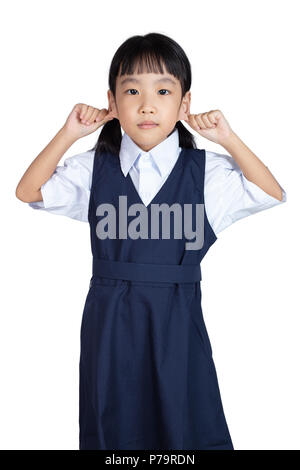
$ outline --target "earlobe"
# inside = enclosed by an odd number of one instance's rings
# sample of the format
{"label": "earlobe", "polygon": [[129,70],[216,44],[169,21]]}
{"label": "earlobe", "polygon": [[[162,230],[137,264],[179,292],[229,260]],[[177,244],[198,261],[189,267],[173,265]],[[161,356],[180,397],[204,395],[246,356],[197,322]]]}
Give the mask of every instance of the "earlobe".
{"label": "earlobe", "polygon": [[110,105],[109,111],[114,118],[118,119],[118,114],[114,108],[115,107],[111,107]]}
{"label": "earlobe", "polygon": [[111,112],[113,117],[118,119],[118,114],[116,110],[115,111],[116,106],[115,105],[113,96],[111,90],[108,90],[107,94],[108,98],[108,110],[110,114]]}
{"label": "earlobe", "polygon": [[187,92],[182,101],[180,110],[178,118],[178,120],[188,120],[188,117],[190,113],[191,94],[190,90],[189,92]]}
{"label": "earlobe", "polygon": [[191,97],[191,93],[190,90],[187,94],[186,98],[185,107],[185,118],[183,119],[188,119],[188,117],[190,113]]}
{"label": "earlobe", "polygon": [[189,106],[186,102],[182,108],[179,113],[178,120],[184,120],[188,119],[189,111]]}
{"label": "earlobe", "polygon": [[115,110],[111,108],[110,111],[111,112],[113,117],[117,119],[118,119],[118,114]]}

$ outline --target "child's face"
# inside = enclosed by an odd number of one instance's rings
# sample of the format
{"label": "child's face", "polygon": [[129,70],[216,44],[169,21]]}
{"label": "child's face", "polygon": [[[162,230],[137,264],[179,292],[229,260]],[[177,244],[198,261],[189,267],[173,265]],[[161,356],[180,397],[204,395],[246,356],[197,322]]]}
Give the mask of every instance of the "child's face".
{"label": "child's face", "polygon": [[[109,109],[120,122],[120,124],[123,129],[139,147],[145,151],[149,151],[165,139],[173,130],[178,120],[188,119],[189,109],[190,111],[191,91],[187,92],[181,101],[181,86],[179,80],[169,73],[166,72],[162,74],[148,73],[118,76],[116,83],[116,100],[114,100],[112,93],[108,89]],[[138,125],[144,121],[153,121],[158,124],[155,128],[141,129]]]}

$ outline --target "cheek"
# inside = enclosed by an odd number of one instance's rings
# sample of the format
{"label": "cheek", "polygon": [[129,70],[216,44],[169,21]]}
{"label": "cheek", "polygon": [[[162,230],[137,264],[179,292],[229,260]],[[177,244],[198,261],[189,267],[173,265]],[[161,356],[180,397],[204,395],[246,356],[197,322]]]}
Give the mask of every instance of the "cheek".
{"label": "cheek", "polygon": [[133,118],[134,112],[132,108],[132,107],[125,105],[123,103],[119,105],[118,112],[120,119],[124,119],[130,122]]}
{"label": "cheek", "polygon": [[168,115],[169,116],[176,116],[178,113],[178,107],[176,103],[172,101],[167,102],[167,100],[160,108],[163,113]]}
{"label": "cheek", "polygon": [[125,98],[124,98],[120,100],[119,106],[119,110],[124,114],[132,114],[134,111],[134,107],[133,103],[129,100]]}
{"label": "cheek", "polygon": [[166,107],[161,110],[160,114],[162,118],[162,123],[165,123],[167,126],[177,122],[178,114],[178,110],[176,107],[172,106],[168,107]]}

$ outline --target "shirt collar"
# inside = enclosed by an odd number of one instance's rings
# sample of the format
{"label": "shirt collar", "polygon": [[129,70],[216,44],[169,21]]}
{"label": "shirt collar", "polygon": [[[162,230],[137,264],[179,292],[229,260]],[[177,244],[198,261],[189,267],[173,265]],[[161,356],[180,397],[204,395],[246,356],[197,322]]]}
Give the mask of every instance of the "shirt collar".
{"label": "shirt collar", "polygon": [[165,139],[148,152],[143,151],[125,132],[123,133],[119,155],[121,168],[125,177],[138,157],[142,153],[146,153],[150,154],[159,170],[161,176],[164,177],[169,172],[178,156],[181,149],[179,146],[179,139],[178,130],[177,128]]}

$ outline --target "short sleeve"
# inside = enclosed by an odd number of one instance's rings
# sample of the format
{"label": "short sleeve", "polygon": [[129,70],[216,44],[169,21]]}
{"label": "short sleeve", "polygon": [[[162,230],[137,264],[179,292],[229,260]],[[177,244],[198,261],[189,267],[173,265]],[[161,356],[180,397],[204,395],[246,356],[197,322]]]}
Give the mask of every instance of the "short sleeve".
{"label": "short sleeve", "polygon": [[286,202],[286,191],[280,186],[284,195],[281,201],[271,196],[245,177],[236,161],[230,156],[209,151],[205,151],[206,155],[205,174],[204,195],[207,217],[212,228],[216,234],[228,227],[235,222],[245,217]]}
{"label": "short sleeve", "polygon": [[41,190],[43,201],[31,202],[27,204],[34,209],[44,210],[50,213],[58,215],[63,215],[84,222],[88,222],[88,210],[94,158],[95,150],[89,150],[89,151],[72,156],[65,159],[63,166],[57,166],[52,176],[41,186]]}

